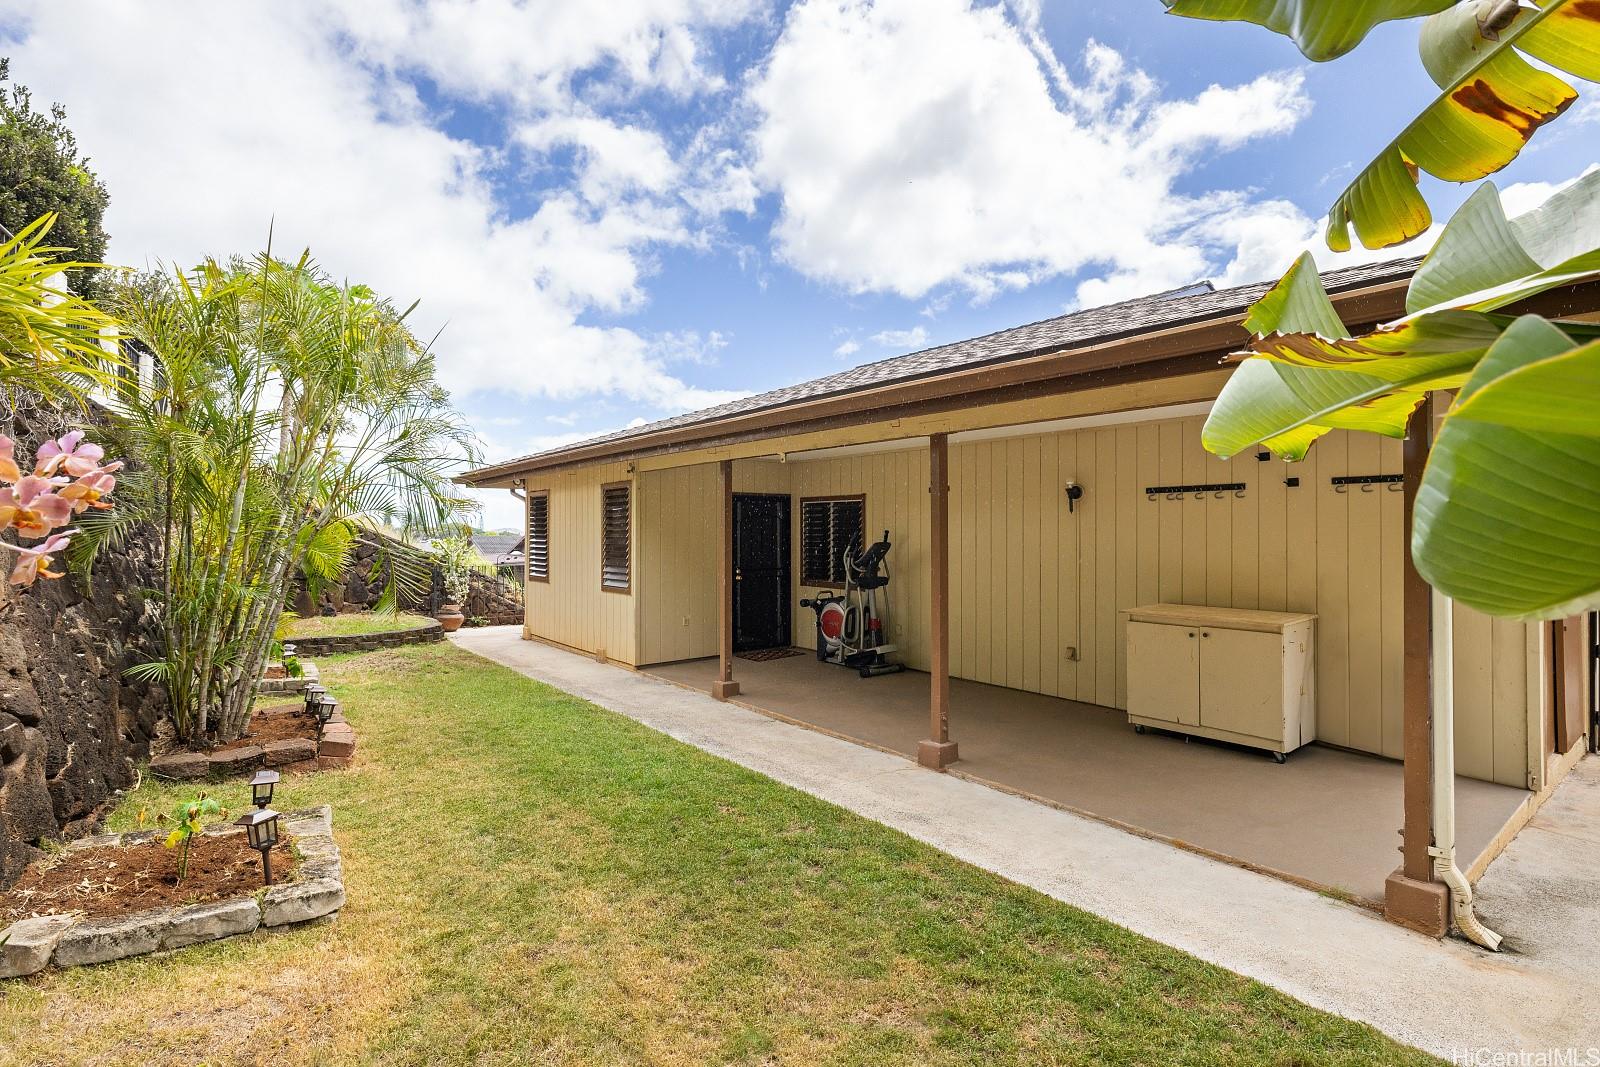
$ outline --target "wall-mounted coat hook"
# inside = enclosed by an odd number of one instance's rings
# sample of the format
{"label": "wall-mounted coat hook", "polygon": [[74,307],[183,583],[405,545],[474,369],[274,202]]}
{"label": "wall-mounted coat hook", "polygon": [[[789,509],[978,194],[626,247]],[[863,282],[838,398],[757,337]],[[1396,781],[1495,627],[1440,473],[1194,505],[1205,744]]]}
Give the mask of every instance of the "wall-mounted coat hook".
{"label": "wall-mounted coat hook", "polygon": [[1374,491],[1372,487],[1371,483],[1362,483],[1361,488],[1361,493],[1370,493]]}

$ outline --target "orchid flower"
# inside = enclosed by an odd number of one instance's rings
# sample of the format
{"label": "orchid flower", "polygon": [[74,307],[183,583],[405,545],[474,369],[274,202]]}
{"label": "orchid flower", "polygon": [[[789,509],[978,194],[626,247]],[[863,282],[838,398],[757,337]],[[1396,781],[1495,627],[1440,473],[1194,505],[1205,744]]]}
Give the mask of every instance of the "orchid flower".
{"label": "orchid flower", "polygon": [[14,457],[15,444],[10,438],[4,435],[0,435],[0,479],[10,483],[16,483],[22,476]]}
{"label": "orchid flower", "polygon": [[0,530],[14,527],[20,536],[37,538],[42,537],[69,521],[73,512],[73,501],[53,492],[55,486],[48,478],[31,475],[21,478],[14,487],[0,487]]}
{"label": "orchid flower", "polygon": [[19,558],[9,577],[10,584],[21,586],[31,586],[38,577],[59,578],[62,574],[48,569],[51,555],[66,548],[74,531],[67,531],[49,537],[38,545],[30,547],[6,545],[19,554]]}
{"label": "orchid flower", "polygon": [[62,469],[69,477],[78,478],[95,471],[104,455],[103,447],[83,440],[84,432],[77,429],[54,440],[47,441],[37,450],[35,474],[47,477]]}
{"label": "orchid flower", "polygon": [[103,502],[102,498],[110,494],[116,483],[114,472],[122,468],[123,463],[119,461],[98,468],[80,477],[75,481],[57,490],[57,495],[71,501],[73,514],[80,514],[88,508],[108,509],[113,506],[108,502]]}

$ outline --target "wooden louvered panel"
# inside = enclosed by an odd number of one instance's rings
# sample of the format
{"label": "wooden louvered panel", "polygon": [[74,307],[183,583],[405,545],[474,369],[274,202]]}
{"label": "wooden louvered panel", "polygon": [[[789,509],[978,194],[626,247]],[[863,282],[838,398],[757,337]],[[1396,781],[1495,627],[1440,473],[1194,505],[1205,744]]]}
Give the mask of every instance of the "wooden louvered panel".
{"label": "wooden louvered panel", "polygon": [[602,486],[602,536],[601,585],[604,590],[618,592],[629,592],[631,587],[631,487],[627,482]]}
{"label": "wooden louvered panel", "polygon": [[549,493],[541,491],[528,494],[528,516],[526,546],[527,576],[529,581],[548,582],[550,576],[549,515]]}

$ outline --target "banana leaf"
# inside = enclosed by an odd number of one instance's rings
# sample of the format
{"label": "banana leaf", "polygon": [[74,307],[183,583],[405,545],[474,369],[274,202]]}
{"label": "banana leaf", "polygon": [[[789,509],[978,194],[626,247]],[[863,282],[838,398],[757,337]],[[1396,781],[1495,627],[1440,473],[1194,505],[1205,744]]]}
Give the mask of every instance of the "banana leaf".
{"label": "banana leaf", "polygon": [[[1326,238],[1329,248],[1343,252],[1351,247],[1350,228],[1353,224],[1364,247],[1383,248],[1415,238],[1431,225],[1431,213],[1416,186],[1419,170],[1449,181],[1467,182],[1492,174],[1514,160],[1539,127],[1557,117],[1577,99],[1577,91],[1563,79],[1526,61],[1518,51],[1582,79],[1600,79],[1600,5],[1590,0],[1551,0],[1539,9],[1509,7],[1486,0],[1472,0],[1431,14],[1422,36],[1424,66],[1441,82],[1441,93],[1349,185],[1330,208]],[[1501,28],[1483,25],[1482,16],[1494,10],[1509,10],[1514,16]],[[1478,33],[1478,47],[1463,46],[1464,36]]]}
{"label": "banana leaf", "polygon": [[1527,620],[1559,618],[1600,607],[1600,438],[1595,405],[1600,374],[1600,341],[1578,346],[1561,329],[1535,315],[1517,319],[1489,351],[1463,387],[1434,444],[1416,502],[1411,552],[1419,572],[1429,584],[1464,604],[1498,617]]}
{"label": "banana leaf", "polygon": [[1448,8],[1455,0],[1171,0],[1167,7],[1171,14],[1203,20],[1252,22],[1289,37],[1309,60],[1321,62],[1337,58],[1358,46],[1374,26],[1385,21],[1428,15]]}

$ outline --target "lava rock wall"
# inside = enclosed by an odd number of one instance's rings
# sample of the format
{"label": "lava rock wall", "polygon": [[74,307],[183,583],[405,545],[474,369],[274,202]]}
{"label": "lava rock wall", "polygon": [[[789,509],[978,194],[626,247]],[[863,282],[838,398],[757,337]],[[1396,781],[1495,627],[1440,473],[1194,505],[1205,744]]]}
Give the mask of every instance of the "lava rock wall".
{"label": "lava rock wall", "polygon": [[[0,583],[0,886],[8,884],[36,854],[40,841],[88,832],[115,793],[134,784],[137,762],[147,757],[159,726],[166,728],[167,700],[160,685],[125,677],[126,668],[160,657],[159,608],[147,591],[160,585],[158,542],[150,531],[135,532],[119,550],[100,554],[89,581],[72,574],[23,589]],[[26,404],[0,422],[0,429],[18,441],[19,453],[30,456],[41,438],[64,432],[66,422],[58,413]],[[0,582],[16,557],[0,553]]]}

